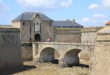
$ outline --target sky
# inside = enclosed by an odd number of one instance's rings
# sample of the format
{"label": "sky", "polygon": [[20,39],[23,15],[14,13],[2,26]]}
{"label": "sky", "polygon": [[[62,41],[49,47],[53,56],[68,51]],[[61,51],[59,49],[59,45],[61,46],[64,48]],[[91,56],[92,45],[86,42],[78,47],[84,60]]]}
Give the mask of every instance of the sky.
{"label": "sky", "polygon": [[54,20],[74,20],[75,18],[76,22],[77,22],[82,25],[86,27],[97,26],[104,26],[106,22],[110,20],[110,0],[0,0],[0,25],[11,25],[11,21],[22,13],[25,12],[41,12],[48,16],[50,18]]}

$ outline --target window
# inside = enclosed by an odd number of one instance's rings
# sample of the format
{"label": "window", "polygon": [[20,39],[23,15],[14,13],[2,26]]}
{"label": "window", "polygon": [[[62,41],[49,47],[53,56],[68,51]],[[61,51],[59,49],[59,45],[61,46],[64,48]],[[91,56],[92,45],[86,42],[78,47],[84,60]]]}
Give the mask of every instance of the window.
{"label": "window", "polygon": [[39,17],[39,14],[36,14],[36,17]]}
{"label": "window", "polygon": [[39,24],[37,21],[37,26]]}
{"label": "window", "polygon": [[22,22],[22,25],[25,25],[25,22]]}
{"label": "window", "polygon": [[51,27],[51,22],[49,22],[49,26]]}

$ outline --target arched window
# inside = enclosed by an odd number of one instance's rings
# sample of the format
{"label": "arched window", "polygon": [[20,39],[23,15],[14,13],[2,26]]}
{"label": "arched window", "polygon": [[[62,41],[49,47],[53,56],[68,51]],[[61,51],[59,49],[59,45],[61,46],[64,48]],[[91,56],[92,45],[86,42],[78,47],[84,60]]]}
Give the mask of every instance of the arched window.
{"label": "arched window", "polygon": [[36,42],[40,42],[41,41],[41,37],[40,34],[36,34],[35,36],[35,40]]}

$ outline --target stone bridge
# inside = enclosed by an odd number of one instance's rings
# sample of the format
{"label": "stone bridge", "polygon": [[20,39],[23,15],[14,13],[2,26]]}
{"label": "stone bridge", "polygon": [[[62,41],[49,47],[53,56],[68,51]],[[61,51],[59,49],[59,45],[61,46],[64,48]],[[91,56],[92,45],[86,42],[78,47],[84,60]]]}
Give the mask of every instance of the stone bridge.
{"label": "stone bridge", "polygon": [[94,45],[89,44],[73,43],[67,43],[51,42],[40,42],[38,43],[34,42],[33,45],[33,59],[38,61],[45,62],[53,62],[57,59],[59,62],[59,64],[67,66],[70,65],[75,65],[80,63],[80,59],[81,60],[85,59],[90,58],[91,54],[91,53],[94,49]]}

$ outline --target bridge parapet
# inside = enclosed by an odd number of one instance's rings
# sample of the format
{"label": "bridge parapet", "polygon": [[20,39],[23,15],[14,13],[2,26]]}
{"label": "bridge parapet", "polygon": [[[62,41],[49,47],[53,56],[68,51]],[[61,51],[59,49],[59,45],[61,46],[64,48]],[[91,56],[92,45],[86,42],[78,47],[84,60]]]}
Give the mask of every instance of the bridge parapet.
{"label": "bridge parapet", "polygon": [[87,45],[94,46],[94,44],[90,43],[69,43],[57,42],[35,42],[32,44],[42,44],[55,45],[82,45],[87,46],[85,45],[89,46]]}

